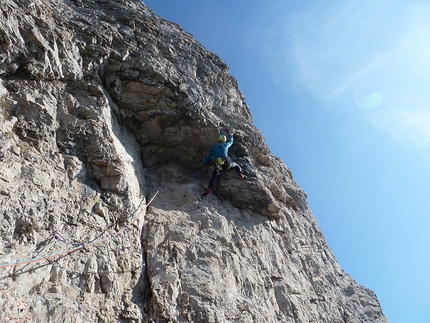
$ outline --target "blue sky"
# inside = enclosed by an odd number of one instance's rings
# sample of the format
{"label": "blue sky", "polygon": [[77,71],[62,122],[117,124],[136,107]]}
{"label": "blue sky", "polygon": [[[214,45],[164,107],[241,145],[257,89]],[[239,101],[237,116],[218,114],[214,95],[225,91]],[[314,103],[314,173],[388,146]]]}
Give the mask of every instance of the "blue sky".
{"label": "blue sky", "polygon": [[290,167],[297,182],[307,192],[309,205],[318,221],[329,245],[343,269],[361,284],[376,292],[385,314],[391,323],[430,323],[430,280],[427,275],[430,264],[430,90],[430,2],[417,0],[401,1],[379,0],[343,1],[229,0],[207,1],[150,0],[145,2],[159,15],[180,25],[209,50],[215,53],[225,61],[239,84],[253,115],[255,125],[263,132],[270,150]]}

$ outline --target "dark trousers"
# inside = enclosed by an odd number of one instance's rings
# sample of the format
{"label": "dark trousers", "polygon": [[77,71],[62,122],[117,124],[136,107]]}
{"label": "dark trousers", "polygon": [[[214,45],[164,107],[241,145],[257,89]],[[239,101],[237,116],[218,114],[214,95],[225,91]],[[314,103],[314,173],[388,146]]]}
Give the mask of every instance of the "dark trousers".
{"label": "dark trousers", "polygon": [[222,170],[221,170],[216,167],[214,167],[214,169],[212,173],[212,176],[209,183],[208,188],[214,190],[214,187],[217,182],[218,182],[222,172],[228,170],[234,169],[239,175],[243,173],[242,172],[241,167],[236,163],[232,162],[228,165],[229,164],[224,164],[220,167],[222,167]]}

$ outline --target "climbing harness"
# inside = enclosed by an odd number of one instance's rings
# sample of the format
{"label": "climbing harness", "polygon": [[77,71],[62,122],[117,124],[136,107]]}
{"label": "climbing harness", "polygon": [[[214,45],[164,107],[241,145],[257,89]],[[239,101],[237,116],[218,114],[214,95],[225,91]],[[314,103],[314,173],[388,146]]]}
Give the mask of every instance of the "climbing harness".
{"label": "climbing harness", "polygon": [[[225,170],[228,170],[232,168],[232,164],[231,160],[229,156],[225,156],[227,157],[219,157],[217,160],[216,167],[221,171],[225,169]],[[228,167],[224,168],[224,166],[222,165],[226,165]]]}

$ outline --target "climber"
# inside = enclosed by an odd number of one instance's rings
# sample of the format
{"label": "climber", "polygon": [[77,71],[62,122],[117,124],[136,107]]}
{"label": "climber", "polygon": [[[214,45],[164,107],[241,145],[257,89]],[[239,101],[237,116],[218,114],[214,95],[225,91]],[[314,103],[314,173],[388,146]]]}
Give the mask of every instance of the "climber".
{"label": "climber", "polygon": [[202,195],[203,196],[213,193],[215,185],[219,179],[222,171],[227,170],[234,169],[238,174],[241,179],[247,178],[242,171],[241,167],[236,163],[232,161],[228,155],[228,151],[229,147],[233,144],[233,136],[235,132],[235,129],[229,129],[229,139],[227,142],[227,138],[225,135],[221,135],[218,137],[218,141],[210,150],[208,154],[203,161],[202,166],[206,166],[211,159],[212,155],[215,161],[213,167],[214,167],[210,181],[208,187]]}

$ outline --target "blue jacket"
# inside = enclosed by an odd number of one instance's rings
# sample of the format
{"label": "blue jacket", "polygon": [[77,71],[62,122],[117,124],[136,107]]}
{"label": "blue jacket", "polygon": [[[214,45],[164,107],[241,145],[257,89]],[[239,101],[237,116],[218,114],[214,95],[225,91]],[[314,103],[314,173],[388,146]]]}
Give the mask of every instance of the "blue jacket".
{"label": "blue jacket", "polygon": [[210,150],[208,154],[205,158],[202,164],[202,166],[206,165],[210,160],[212,156],[213,156],[215,160],[216,160],[221,157],[227,157],[228,155],[228,151],[229,147],[233,144],[233,135],[229,135],[229,139],[226,142],[220,143],[215,144]]}

